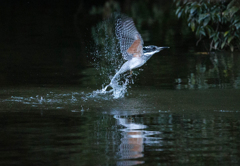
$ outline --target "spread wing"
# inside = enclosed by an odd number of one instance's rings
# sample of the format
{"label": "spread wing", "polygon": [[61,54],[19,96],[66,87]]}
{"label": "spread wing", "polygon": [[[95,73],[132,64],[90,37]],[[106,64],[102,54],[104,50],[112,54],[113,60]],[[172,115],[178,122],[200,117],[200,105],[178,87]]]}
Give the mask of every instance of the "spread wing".
{"label": "spread wing", "polygon": [[119,40],[120,45],[120,49],[122,53],[124,59],[129,60],[133,58],[134,57],[138,57],[142,56],[143,52],[143,41],[141,36],[137,30],[132,19],[126,16],[121,16],[117,21],[115,31],[116,29],[116,35]]}

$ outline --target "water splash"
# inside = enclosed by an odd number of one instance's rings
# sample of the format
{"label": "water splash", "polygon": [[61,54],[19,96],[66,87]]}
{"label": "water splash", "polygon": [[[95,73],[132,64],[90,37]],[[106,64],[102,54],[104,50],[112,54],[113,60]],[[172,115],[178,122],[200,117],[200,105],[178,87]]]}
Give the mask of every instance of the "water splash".
{"label": "water splash", "polygon": [[120,82],[119,79],[114,81],[112,80],[110,84],[104,87],[103,86],[101,90],[98,90],[92,92],[93,96],[102,95],[108,94],[112,96],[114,100],[115,99],[123,98],[124,97],[127,91],[127,87],[129,84],[129,79],[127,78],[124,82]]}

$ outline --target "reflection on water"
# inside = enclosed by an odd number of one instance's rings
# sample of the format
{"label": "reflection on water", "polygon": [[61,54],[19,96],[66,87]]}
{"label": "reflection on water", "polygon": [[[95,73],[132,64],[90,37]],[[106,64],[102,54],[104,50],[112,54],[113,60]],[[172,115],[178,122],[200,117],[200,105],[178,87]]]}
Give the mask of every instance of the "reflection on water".
{"label": "reflection on water", "polygon": [[[146,126],[141,124],[138,124],[131,122],[131,117],[124,117],[122,118],[118,116],[114,116],[115,119],[117,119],[117,124],[125,127],[127,128],[121,129],[122,133],[121,143],[119,147],[119,153],[120,159],[124,160],[119,162],[118,161],[118,165],[123,165],[122,163],[124,163],[124,165],[132,165],[143,163],[143,161],[138,161],[135,159],[139,158],[143,157],[143,141],[144,137],[143,135],[143,131],[138,129],[142,129],[146,128]],[[131,162],[127,161],[123,161],[127,159],[134,159],[136,160],[131,160]]]}
{"label": "reflection on water", "polygon": [[[158,136],[162,133],[158,131],[150,131],[145,128],[149,127],[141,123],[144,121],[137,122],[139,123],[134,123],[134,121],[138,119],[139,121],[139,118],[133,117],[136,115],[121,115],[123,116],[118,115],[114,115],[114,117],[117,121],[117,125],[123,126],[125,128],[120,129],[122,137],[121,139],[121,143],[119,146],[119,151],[118,153],[120,157],[121,161],[118,162],[118,165],[128,165],[132,165],[141,164],[145,162],[137,159],[141,159],[144,155],[144,145],[148,145],[150,146],[155,144],[159,144],[160,146],[161,139],[162,138]],[[113,112],[116,113],[116,110]],[[131,161],[128,160],[131,159]]]}
{"label": "reflection on water", "polygon": [[176,83],[179,84],[175,87],[178,89],[197,89],[218,88],[235,88],[239,89],[240,85],[239,82],[239,78],[240,70],[238,66],[237,68],[239,61],[238,54],[233,55],[235,54],[229,53],[209,53],[211,54],[201,55],[197,55],[196,58],[195,72],[192,72],[188,74],[188,79],[187,83],[182,83],[181,78],[176,79]]}
{"label": "reflection on water", "polygon": [[190,91],[181,90],[177,91],[156,89],[129,89],[129,96],[119,99],[113,99],[111,95],[105,94],[94,96],[90,89],[82,91],[77,88],[62,89],[44,88],[6,89],[0,93],[1,97],[0,120],[2,128],[0,132],[1,152],[1,165],[7,165],[16,163],[20,165],[38,164],[44,161],[48,161],[54,164],[69,165],[135,165],[139,164],[154,165],[158,163],[165,164],[196,164],[217,165],[220,160],[223,165],[232,164],[230,165],[239,164],[240,128],[239,114],[240,103],[238,102],[240,94],[238,89],[233,89]]}
{"label": "reflection on water", "polygon": [[[0,116],[1,134],[0,140],[1,142],[1,165],[15,164],[22,165],[29,165],[33,164],[37,165],[43,162],[49,162],[53,165],[129,165],[145,164],[147,165],[168,164],[187,164],[216,165],[221,161],[221,165],[238,165],[240,161],[239,156],[240,153],[239,148],[240,124],[238,111],[216,110],[187,110],[175,111],[175,109],[164,111],[159,110],[162,106],[155,103],[151,103],[152,98],[144,104],[143,98],[141,107],[137,107],[139,104],[137,100],[128,98],[129,101],[111,102],[99,104],[99,101],[94,105],[88,105],[89,109],[81,112],[73,111],[71,105],[68,109],[58,108],[54,109],[24,108],[12,102],[11,107],[20,107],[24,109],[15,111],[5,111],[1,108]],[[121,103],[129,105],[123,109]]]}

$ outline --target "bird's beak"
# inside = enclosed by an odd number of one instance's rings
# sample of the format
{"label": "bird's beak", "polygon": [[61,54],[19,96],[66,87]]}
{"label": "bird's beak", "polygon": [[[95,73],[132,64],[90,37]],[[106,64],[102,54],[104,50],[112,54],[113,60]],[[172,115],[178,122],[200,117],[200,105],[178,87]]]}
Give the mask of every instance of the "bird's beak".
{"label": "bird's beak", "polygon": [[169,47],[158,47],[159,51],[160,50],[171,48]]}

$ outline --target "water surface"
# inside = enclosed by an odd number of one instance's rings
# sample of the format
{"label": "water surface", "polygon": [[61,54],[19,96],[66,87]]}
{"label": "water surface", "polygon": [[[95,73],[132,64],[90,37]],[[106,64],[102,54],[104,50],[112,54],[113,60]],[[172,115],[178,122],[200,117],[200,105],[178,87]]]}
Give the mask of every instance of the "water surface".
{"label": "water surface", "polygon": [[22,88],[20,90],[9,88],[1,92],[1,107],[0,114],[2,130],[1,131],[1,148],[2,156],[1,163],[4,165],[16,164],[25,165],[51,163],[51,165],[67,164],[74,165],[133,165],[137,164],[150,165],[175,163],[180,164],[194,164],[199,163],[211,165],[217,165],[220,161],[222,165],[231,164],[239,164],[239,117],[239,113],[240,104],[238,100],[240,96],[239,90],[233,89],[181,90],[166,90],[157,88],[145,87],[133,88],[128,91],[128,96],[120,99],[113,99],[111,95],[95,96],[92,94],[91,90],[81,89],[77,87],[71,88]]}

